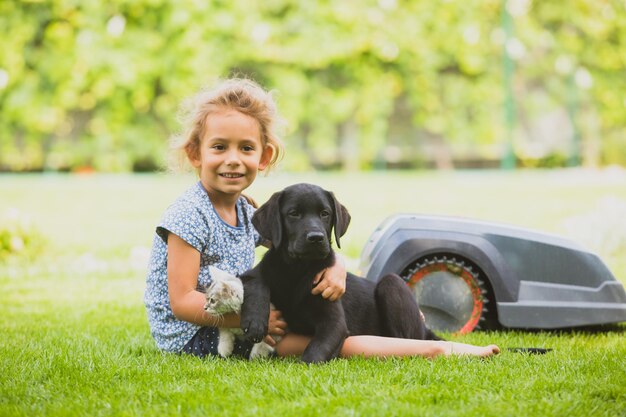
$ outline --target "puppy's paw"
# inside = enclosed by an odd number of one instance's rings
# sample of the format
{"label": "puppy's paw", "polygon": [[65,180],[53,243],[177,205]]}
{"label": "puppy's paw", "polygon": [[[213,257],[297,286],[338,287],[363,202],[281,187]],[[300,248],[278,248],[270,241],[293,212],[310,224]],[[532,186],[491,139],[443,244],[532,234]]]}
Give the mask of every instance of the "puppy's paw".
{"label": "puppy's paw", "polygon": [[253,343],[257,343],[261,342],[264,338],[268,331],[268,322],[261,320],[246,320],[241,322],[241,328],[243,331],[243,336],[245,340]]}
{"label": "puppy's paw", "polygon": [[260,343],[256,343],[253,347],[250,354],[250,359],[263,358],[269,357],[274,351],[274,350],[275,349],[266,343],[262,342]]}
{"label": "puppy's paw", "polygon": [[324,355],[319,353],[320,352],[307,352],[305,351],[301,357],[301,359],[304,363],[309,364],[316,364],[323,363],[328,361],[333,358],[329,358]]}

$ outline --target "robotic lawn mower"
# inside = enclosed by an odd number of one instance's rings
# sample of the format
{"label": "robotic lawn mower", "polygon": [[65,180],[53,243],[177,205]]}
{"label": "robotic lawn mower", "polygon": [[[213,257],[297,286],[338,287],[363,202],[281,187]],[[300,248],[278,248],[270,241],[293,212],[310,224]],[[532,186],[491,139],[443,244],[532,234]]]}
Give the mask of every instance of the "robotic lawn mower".
{"label": "robotic lawn mower", "polygon": [[361,259],[361,271],[366,278],[376,281],[387,273],[398,273],[412,289],[430,328],[437,331],[465,333],[478,329],[518,328],[523,329],[559,329],[610,324],[626,321],[626,293],[623,286],[598,257],[572,241],[560,237],[505,225],[452,217],[401,214],[390,217],[377,228],[364,248]]}

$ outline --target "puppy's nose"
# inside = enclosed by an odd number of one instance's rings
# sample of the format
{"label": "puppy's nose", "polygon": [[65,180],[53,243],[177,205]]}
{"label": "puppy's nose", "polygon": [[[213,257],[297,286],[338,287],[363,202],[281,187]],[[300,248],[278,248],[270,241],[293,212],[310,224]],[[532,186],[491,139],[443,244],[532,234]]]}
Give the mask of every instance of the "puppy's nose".
{"label": "puppy's nose", "polygon": [[323,241],[325,236],[324,233],[320,232],[308,232],[306,236],[307,241],[311,243],[319,243]]}

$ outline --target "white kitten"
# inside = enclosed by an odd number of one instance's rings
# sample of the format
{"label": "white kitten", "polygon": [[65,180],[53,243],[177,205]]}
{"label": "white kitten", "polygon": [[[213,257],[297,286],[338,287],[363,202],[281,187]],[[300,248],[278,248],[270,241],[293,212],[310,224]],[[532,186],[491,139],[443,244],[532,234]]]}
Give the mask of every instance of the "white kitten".
{"label": "white kitten", "polygon": [[[212,282],[205,292],[206,300],[204,308],[208,313],[214,316],[222,316],[227,313],[240,313],[243,300],[243,284],[239,278],[227,272],[221,270],[212,266],[209,266]],[[231,355],[233,351],[235,341],[235,337],[243,334],[240,328],[225,328],[221,327],[217,329],[219,333],[218,353],[223,357],[227,357]],[[269,356],[275,350],[263,341],[254,345],[250,355],[250,359]]]}

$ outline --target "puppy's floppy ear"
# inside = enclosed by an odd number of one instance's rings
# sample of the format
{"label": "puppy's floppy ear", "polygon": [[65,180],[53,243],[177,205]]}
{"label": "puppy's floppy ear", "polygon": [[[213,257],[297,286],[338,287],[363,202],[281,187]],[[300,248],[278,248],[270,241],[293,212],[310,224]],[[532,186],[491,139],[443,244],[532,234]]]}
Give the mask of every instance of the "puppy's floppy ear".
{"label": "puppy's floppy ear", "polygon": [[335,239],[337,247],[340,248],[340,237],[344,235],[346,232],[351,219],[351,217],[348,212],[346,208],[337,200],[332,192],[328,192],[330,198],[333,204],[334,210],[333,226],[334,230]]}
{"label": "puppy's floppy ear", "polygon": [[271,241],[273,248],[278,248],[282,240],[282,224],[280,214],[280,199],[283,192],[276,192],[271,196],[269,200],[257,209],[252,218],[252,223],[256,230],[263,238]]}

